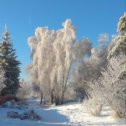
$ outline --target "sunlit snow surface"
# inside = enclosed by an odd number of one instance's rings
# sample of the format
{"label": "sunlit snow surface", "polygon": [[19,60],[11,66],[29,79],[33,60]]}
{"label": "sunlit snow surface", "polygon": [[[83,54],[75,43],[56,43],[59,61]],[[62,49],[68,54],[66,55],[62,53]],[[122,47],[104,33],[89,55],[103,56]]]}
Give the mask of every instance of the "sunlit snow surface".
{"label": "sunlit snow surface", "polygon": [[[84,104],[79,104],[73,103],[60,106],[57,107],[53,106],[49,108],[44,108],[40,107],[38,102],[34,100],[29,100],[28,105],[29,103],[29,107],[24,109],[8,108],[1,108],[0,106],[0,126],[126,126],[126,120],[116,120],[111,117],[112,113],[112,109],[111,111],[110,107],[104,107],[102,111],[101,116],[95,117],[89,114],[88,113],[86,108]],[[30,110],[32,109],[36,112],[42,117],[42,121],[35,121],[25,120],[13,119],[7,118],[6,113],[9,111],[15,111],[21,113],[28,110]]]}

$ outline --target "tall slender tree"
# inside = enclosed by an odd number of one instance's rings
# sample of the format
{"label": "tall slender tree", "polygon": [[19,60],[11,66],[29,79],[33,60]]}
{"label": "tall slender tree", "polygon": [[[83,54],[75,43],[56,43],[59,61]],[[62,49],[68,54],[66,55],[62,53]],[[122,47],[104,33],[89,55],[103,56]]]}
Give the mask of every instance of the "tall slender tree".
{"label": "tall slender tree", "polygon": [[19,67],[20,63],[17,59],[16,53],[14,48],[13,50],[13,46],[10,40],[10,36],[9,32],[8,32],[6,27],[5,26],[5,31],[4,31],[2,40],[0,44],[0,66],[4,71],[5,72],[4,75],[6,79],[4,80],[5,88],[3,88],[0,95],[15,95],[17,90],[19,86],[19,81],[20,69]]}
{"label": "tall slender tree", "polygon": [[32,83],[35,84],[40,87],[41,95],[41,99],[43,98],[50,102],[51,100],[52,104],[54,101],[56,105],[63,104],[65,98],[66,92],[70,84],[70,80],[71,78],[74,65],[78,63],[81,59],[85,58],[85,54],[86,56],[91,53],[90,52],[91,48],[91,44],[88,39],[86,39],[78,41],[76,39],[76,30],[70,19],[67,19],[64,23],[63,28],[59,30],[55,31],[54,30],[50,30],[47,28],[37,28],[35,32],[35,36],[30,37],[28,40],[29,45],[32,51],[32,62],[33,63],[28,66],[28,70],[30,77]]}

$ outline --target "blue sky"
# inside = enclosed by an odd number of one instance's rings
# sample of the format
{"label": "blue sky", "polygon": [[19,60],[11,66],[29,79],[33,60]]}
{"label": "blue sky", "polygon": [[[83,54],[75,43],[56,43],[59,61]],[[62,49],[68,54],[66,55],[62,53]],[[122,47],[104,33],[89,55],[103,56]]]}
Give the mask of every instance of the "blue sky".
{"label": "blue sky", "polygon": [[124,11],[126,11],[126,0],[0,0],[0,39],[4,30],[4,25],[7,24],[8,29],[11,34],[11,39],[13,42],[14,48],[16,48],[16,51],[18,58],[21,62],[22,63],[21,68],[22,72],[21,76],[25,79],[27,79],[27,74],[26,76],[25,69],[26,65],[30,63],[30,50],[27,43],[27,40],[29,36],[34,35],[35,28],[39,26],[47,26],[51,29],[58,29],[62,27],[62,22],[63,22],[68,18],[70,18],[75,26],[77,27],[77,38],[79,39],[84,37],[85,36],[89,38],[93,44],[93,46],[97,46],[97,41],[99,34],[104,33],[108,33],[111,35],[116,33],[117,22],[118,22],[120,16],[123,15]]}

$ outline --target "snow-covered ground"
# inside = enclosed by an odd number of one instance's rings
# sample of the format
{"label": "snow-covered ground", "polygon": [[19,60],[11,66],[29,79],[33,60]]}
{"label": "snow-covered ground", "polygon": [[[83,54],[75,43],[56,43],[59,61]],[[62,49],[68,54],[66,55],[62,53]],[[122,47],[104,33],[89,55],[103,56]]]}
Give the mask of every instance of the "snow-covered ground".
{"label": "snow-covered ground", "polygon": [[[53,106],[49,108],[44,108],[40,107],[38,102],[34,100],[31,100],[28,102],[29,106],[30,107],[22,109],[10,108],[0,108],[0,126],[126,126],[126,120],[116,120],[111,117],[112,113],[112,109],[111,111],[110,107],[104,107],[102,111],[101,116],[97,117],[95,117],[89,114],[88,113],[84,104],[78,104],[76,103],[59,106],[58,107],[54,106]],[[28,110],[30,110],[32,109],[36,112],[42,117],[42,121],[33,121],[27,120],[13,119],[7,118],[7,117],[6,113],[9,111],[15,111],[21,113]]]}

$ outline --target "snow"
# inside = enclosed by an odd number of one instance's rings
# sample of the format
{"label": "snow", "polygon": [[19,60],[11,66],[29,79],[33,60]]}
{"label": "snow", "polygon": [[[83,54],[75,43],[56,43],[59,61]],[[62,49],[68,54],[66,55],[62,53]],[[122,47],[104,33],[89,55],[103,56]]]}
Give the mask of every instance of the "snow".
{"label": "snow", "polygon": [[97,116],[93,116],[89,114],[84,104],[75,104],[71,105],[63,106],[57,108],[61,114],[62,113],[64,115],[68,116],[70,120],[70,124],[78,126],[86,126],[84,125],[89,126],[89,125],[96,126],[106,126],[104,125],[109,126],[126,126],[126,121],[124,120],[116,120],[111,116],[113,112],[112,111],[110,108],[111,107],[106,106],[104,107],[102,112],[101,115],[96,117]]}
{"label": "snow", "polygon": [[[28,104],[29,104],[28,108],[19,109],[17,108],[4,108],[0,107],[0,126],[126,126],[126,120],[116,120],[111,116],[112,114],[112,110],[107,106],[104,107],[100,116],[96,117],[89,114],[84,104],[75,103],[67,104],[60,106],[54,106],[48,107],[50,108],[40,106],[38,102],[34,100],[29,100]],[[21,113],[25,111],[31,110],[33,109],[39,115],[42,117],[42,121],[35,121],[27,120],[13,119],[7,118],[6,113],[9,111],[15,111]]]}

